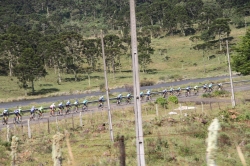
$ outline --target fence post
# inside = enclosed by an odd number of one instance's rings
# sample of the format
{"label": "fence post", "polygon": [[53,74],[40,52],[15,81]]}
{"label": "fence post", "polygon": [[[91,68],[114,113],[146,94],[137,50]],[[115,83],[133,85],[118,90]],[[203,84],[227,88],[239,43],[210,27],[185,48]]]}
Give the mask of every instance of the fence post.
{"label": "fence post", "polygon": [[219,101],[218,103],[218,106],[221,111],[220,105]]}
{"label": "fence post", "polygon": [[59,131],[58,119],[56,115],[56,121],[57,131]]}
{"label": "fence post", "polygon": [[156,104],[156,116],[158,117],[159,116],[158,111],[158,104]]}
{"label": "fence post", "polygon": [[48,121],[48,133],[50,133],[50,129],[49,118],[48,119],[47,123]]}
{"label": "fence post", "polygon": [[120,155],[120,166],[125,166],[126,165],[125,158],[126,158],[125,149],[124,136],[120,136],[122,137],[119,139]]}
{"label": "fence post", "polygon": [[212,107],[211,102],[209,102],[210,104],[210,109],[212,112]]}
{"label": "fence post", "polygon": [[79,116],[80,120],[80,127],[84,126],[83,125],[82,120],[82,113],[81,111]]}
{"label": "fence post", "polygon": [[202,115],[204,113],[203,104],[203,102],[201,102],[202,110]]}
{"label": "fence post", "polygon": [[31,138],[31,133],[30,124],[30,120],[28,118],[27,122],[28,128],[28,138]]}
{"label": "fence post", "polygon": [[9,142],[10,141],[9,136],[9,125],[6,126],[7,130],[7,142]]}
{"label": "fence post", "polygon": [[73,113],[72,116],[72,127],[74,130],[74,122]]}

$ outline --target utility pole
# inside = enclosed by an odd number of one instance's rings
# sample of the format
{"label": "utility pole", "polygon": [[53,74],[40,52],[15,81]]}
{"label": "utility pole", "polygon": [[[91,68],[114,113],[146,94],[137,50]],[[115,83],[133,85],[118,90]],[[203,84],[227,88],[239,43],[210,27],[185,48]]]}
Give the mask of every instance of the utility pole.
{"label": "utility pole", "polygon": [[139,166],[143,166],[147,165],[145,163],[144,144],[143,138],[142,121],[141,110],[140,91],[140,86],[139,71],[138,62],[137,43],[136,25],[135,8],[135,2],[134,0],[130,0],[130,14],[131,34],[131,44],[132,48],[131,52],[132,54],[133,74],[133,78],[134,98],[134,105],[135,119],[136,133],[136,137],[137,157],[137,165]]}
{"label": "utility pole", "polygon": [[230,78],[231,92],[231,96],[232,94],[231,99],[233,109],[234,108],[236,104],[235,100],[234,91],[233,83],[232,78],[232,73],[231,69],[230,58],[228,44],[228,40],[226,40],[227,54],[228,61],[229,73]]}
{"label": "utility pole", "polygon": [[108,115],[109,123],[110,137],[112,142],[114,141],[113,132],[112,125],[112,121],[111,112],[109,98],[109,93],[108,84],[106,70],[106,60],[104,48],[103,34],[101,29],[101,39],[102,47],[103,63],[104,69],[105,83],[106,95],[108,107]]}

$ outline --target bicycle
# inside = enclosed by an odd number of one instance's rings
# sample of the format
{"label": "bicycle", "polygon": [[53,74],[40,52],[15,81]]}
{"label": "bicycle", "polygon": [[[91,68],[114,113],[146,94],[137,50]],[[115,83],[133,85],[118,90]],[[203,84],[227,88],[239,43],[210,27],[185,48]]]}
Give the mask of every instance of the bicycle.
{"label": "bicycle", "polygon": [[117,99],[116,105],[120,105],[121,104],[121,100],[122,99],[118,98]]}
{"label": "bicycle", "polygon": [[198,89],[194,89],[194,95],[198,95],[199,92]]}
{"label": "bicycle", "polygon": [[190,96],[190,91],[186,91],[185,94],[186,97]]}
{"label": "bicycle", "polygon": [[8,117],[7,116],[3,116],[2,122],[4,126],[6,124],[7,126],[8,122]]}
{"label": "bicycle", "polygon": [[15,116],[13,119],[13,124],[16,124],[21,122],[22,120],[22,116]]}
{"label": "bicycle", "polygon": [[131,98],[127,98],[126,100],[126,104],[131,104]]}
{"label": "bicycle", "polygon": [[40,110],[39,110],[35,113],[37,113],[37,119],[39,119],[39,120],[43,118],[43,112]]}
{"label": "bicycle", "polygon": [[36,118],[35,113],[36,111],[32,112],[31,113],[30,118],[30,122],[32,120],[35,120],[35,116]]}
{"label": "bicycle", "polygon": [[87,105],[83,105],[82,110],[82,112],[88,111],[88,106]]}
{"label": "bicycle", "polygon": [[70,114],[71,110],[70,108],[72,107],[68,105],[66,105],[66,110],[65,115]]}
{"label": "bicycle", "polygon": [[146,102],[149,101],[151,101],[151,95],[147,95],[146,98]]}
{"label": "bicycle", "polygon": [[98,109],[99,108],[103,108],[103,104],[104,106],[103,101],[99,101]]}

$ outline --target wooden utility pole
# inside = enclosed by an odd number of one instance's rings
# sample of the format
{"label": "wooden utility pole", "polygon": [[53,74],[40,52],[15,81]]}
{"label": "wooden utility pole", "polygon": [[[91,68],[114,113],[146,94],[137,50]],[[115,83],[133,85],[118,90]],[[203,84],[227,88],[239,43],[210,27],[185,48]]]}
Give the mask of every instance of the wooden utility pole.
{"label": "wooden utility pole", "polygon": [[111,112],[109,99],[109,95],[108,84],[106,70],[106,60],[104,48],[103,34],[101,30],[101,37],[102,49],[103,61],[104,71],[105,81],[106,95],[108,107],[108,114],[109,124],[110,136],[112,143],[114,140],[113,136],[112,121]]}
{"label": "wooden utility pole", "polygon": [[135,2],[134,0],[130,0],[130,15],[131,35],[131,45],[132,49],[131,51],[132,55],[133,73],[133,79],[134,85],[133,83],[134,93],[134,105],[135,119],[136,133],[136,137],[137,157],[137,165],[139,166],[143,166],[147,165],[145,163],[144,145],[143,136],[142,124],[141,109],[140,90],[140,86],[139,71],[138,62],[137,43],[136,25],[135,8]]}
{"label": "wooden utility pole", "polygon": [[226,40],[227,54],[228,62],[229,74],[230,78],[231,92],[231,96],[232,94],[231,99],[233,109],[234,108],[236,104],[235,99],[234,90],[232,78],[232,73],[231,69],[230,58],[228,44],[228,40]]}
{"label": "wooden utility pole", "polygon": [[126,160],[125,147],[124,139],[124,136],[121,136],[121,137],[119,141],[120,153],[120,166],[125,166],[126,165],[126,161],[125,163]]}

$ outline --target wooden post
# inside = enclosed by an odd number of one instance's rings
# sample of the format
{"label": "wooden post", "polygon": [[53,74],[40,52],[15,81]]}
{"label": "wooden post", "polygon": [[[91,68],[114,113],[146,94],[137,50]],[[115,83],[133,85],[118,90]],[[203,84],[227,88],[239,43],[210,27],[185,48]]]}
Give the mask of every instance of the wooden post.
{"label": "wooden post", "polygon": [[209,102],[210,104],[210,109],[212,112],[212,107],[211,102]]}
{"label": "wooden post", "polygon": [[119,140],[120,154],[120,166],[125,166],[126,164],[125,160],[126,158],[125,149],[124,136],[121,136],[120,140]]}
{"label": "wooden post", "polygon": [[221,111],[220,105],[219,101],[218,103],[218,106]]}
{"label": "wooden post", "polygon": [[59,132],[58,119],[56,115],[56,121],[57,131]]}
{"label": "wooden post", "polygon": [[81,111],[79,115],[80,121],[80,127],[84,126],[83,125],[82,120],[82,115]]}
{"label": "wooden post", "polygon": [[159,116],[158,109],[158,104],[156,104],[156,116],[158,117]]}
{"label": "wooden post", "polygon": [[27,122],[28,128],[28,138],[31,138],[31,133],[30,124],[30,120],[28,118]]}
{"label": "wooden post", "polygon": [[48,121],[48,133],[50,133],[50,129],[49,118],[48,119],[47,123]]}
{"label": "wooden post", "polygon": [[72,127],[74,130],[74,122],[73,113],[72,116]]}
{"label": "wooden post", "polygon": [[201,102],[202,110],[202,115],[204,113],[203,104],[203,102]]}
{"label": "wooden post", "polygon": [[11,141],[10,140],[9,135],[9,125],[7,125],[6,128],[7,128],[7,132],[5,133],[7,133],[7,137],[5,138],[7,138],[7,142]]}

